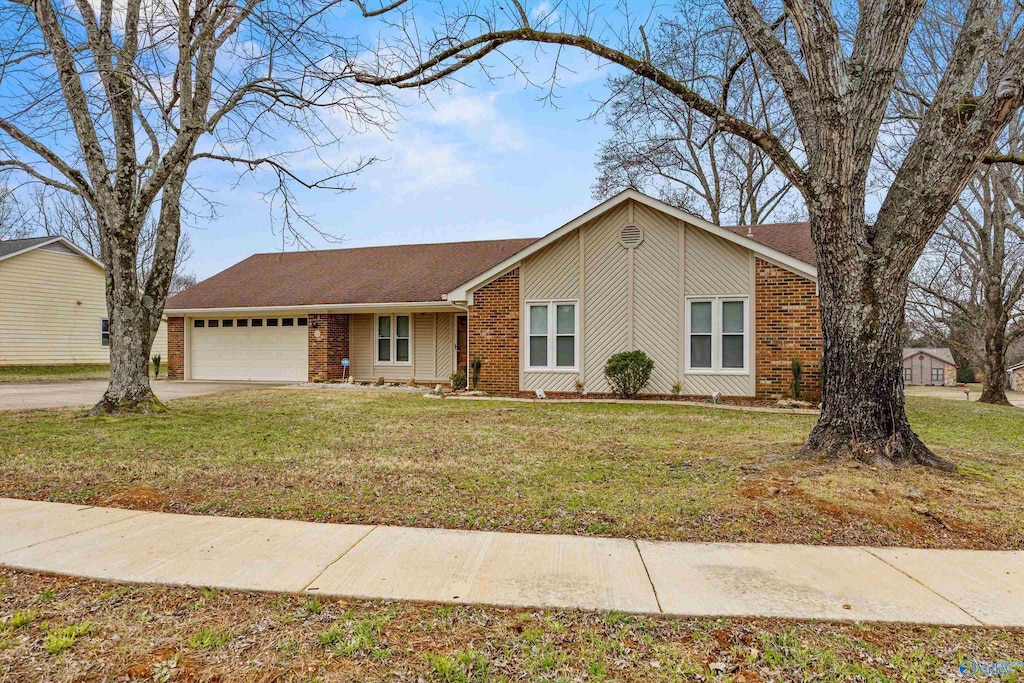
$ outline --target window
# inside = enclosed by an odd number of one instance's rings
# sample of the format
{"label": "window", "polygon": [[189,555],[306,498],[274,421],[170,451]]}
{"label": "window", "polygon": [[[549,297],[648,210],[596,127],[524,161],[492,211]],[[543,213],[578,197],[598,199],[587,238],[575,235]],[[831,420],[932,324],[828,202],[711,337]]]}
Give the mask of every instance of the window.
{"label": "window", "polygon": [[308,325],[308,318],[306,317],[301,317],[297,318],[297,325],[301,327],[304,327]]}
{"label": "window", "polygon": [[554,370],[575,371],[577,367],[577,335],[578,325],[576,304],[572,302],[543,302],[527,304],[528,326],[528,359],[527,368],[531,370]]}
{"label": "window", "polygon": [[711,301],[692,301],[690,305],[690,323],[688,327],[690,338],[689,346],[690,352],[690,360],[689,367],[697,369],[712,369],[712,319],[713,305]]}
{"label": "window", "polygon": [[254,327],[262,327],[264,322],[263,319],[256,318],[251,320],[251,326]]}
{"label": "window", "polygon": [[274,318],[270,318],[266,319],[266,326],[269,327],[277,327],[279,322],[278,319]]}
{"label": "window", "polygon": [[204,328],[205,326],[205,320],[201,319],[194,319],[194,328]]}
{"label": "window", "polygon": [[208,321],[208,327],[211,328],[218,328],[219,326],[219,320],[213,319]]}
{"label": "window", "polygon": [[110,333],[109,318],[102,318],[101,321],[100,340],[101,346],[105,348],[110,346]]}
{"label": "window", "polygon": [[283,318],[282,321],[282,326],[287,327],[289,327],[294,326],[294,319],[292,318]]}
{"label": "window", "polygon": [[905,384],[912,383],[913,371],[912,367],[903,367],[903,379]]}
{"label": "window", "polygon": [[222,327],[225,328],[230,328],[234,326],[234,320],[232,319],[226,319],[222,320]]}
{"label": "window", "polygon": [[749,342],[747,312],[747,298],[738,298],[716,297],[712,298],[688,300],[686,315],[686,371],[710,373],[733,373],[748,372]]}
{"label": "window", "polygon": [[237,327],[241,328],[245,328],[248,327],[248,323],[249,323],[248,319],[238,319],[237,322]]}
{"label": "window", "polygon": [[411,338],[410,333],[411,327],[409,315],[384,315],[377,317],[376,336],[376,355],[375,362],[379,364],[406,364],[410,363]]}
{"label": "window", "polygon": [[944,382],[944,368],[931,368],[931,378],[932,382]]}

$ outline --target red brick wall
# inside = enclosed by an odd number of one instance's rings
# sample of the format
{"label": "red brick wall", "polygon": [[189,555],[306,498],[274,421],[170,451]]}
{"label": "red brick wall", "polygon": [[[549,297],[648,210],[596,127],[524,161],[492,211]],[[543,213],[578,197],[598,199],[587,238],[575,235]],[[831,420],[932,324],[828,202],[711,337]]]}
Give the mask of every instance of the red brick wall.
{"label": "red brick wall", "polygon": [[[308,337],[308,381],[313,382],[321,382],[340,379],[343,373],[342,359],[349,356],[349,314],[311,314],[309,318]],[[315,336],[318,331],[320,336]]]}
{"label": "red brick wall", "polygon": [[822,350],[822,341],[818,299],[815,283],[784,269],[757,258],[755,287],[756,305],[756,397],[769,399],[790,397],[792,380],[791,363],[795,357],[803,362],[802,399],[820,401],[822,387],[820,369]]}
{"label": "red brick wall", "polygon": [[167,322],[167,355],[166,364],[168,380],[184,380],[184,317],[168,317]]}
{"label": "red brick wall", "polygon": [[468,330],[468,360],[470,364],[475,356],[482,360],[479,389],[490,393],[507,394],[519,393],[519,336],[520,332],[519,271],[514,269],[473,293],[473,305],[469,307]]}

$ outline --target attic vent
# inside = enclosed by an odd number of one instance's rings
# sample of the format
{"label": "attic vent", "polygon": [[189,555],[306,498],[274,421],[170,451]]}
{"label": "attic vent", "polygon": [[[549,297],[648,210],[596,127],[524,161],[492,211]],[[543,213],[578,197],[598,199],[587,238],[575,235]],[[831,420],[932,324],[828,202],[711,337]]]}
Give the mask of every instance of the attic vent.
{"label": "attic vent", "polygon": [[642,229],[636,225],[626,225],[621,229],[619,239],[620,243],[627,249],[632,249],[638,247],[643,241],[644,237]]}

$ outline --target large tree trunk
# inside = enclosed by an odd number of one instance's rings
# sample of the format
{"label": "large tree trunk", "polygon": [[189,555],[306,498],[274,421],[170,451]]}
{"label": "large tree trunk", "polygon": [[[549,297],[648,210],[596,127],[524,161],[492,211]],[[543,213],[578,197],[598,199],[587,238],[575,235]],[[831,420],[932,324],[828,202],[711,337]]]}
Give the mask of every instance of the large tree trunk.
{"label": "large tree trunk", "polygon": [[998,405],[1012,406],[1006,395],[1007,385],[1007,376],[1005,360],[1005,331],[1003,326],[996,321],[986,319],[984,335],[985,352],[984,359],[984,378],[983,389],[980,402]]}
{"label": "large tree trunk", "polygon": [[[879,268],[877,257],[864,252],[871,247],[849,235],[867,235],[867,231],[852,230],[841,224],[850,218],[831,219],[811,214],[812,224],[819,246],[819,291],[823,341],[822,375],[823,397],[821,416],[803,448],[805,453],[835,458],[848,457],[883,466],[920,464],[952,471],[956,466],[931,452],[911,428],[906,414],[903,385],[901,332],[903,327],[908,280],[887,268]],[[848,253],[844,258],[826,260],[821,258],[822,249]]]}
{"label": "large tree trunk", "polygon": [[108,235],[102,247],[110,253],[104,260],[109,266],[106,271],[106,295],[110,329],[110,376],[108,388],[101,399],[90,411],[90,415],[130,413],[148,414],[163,411],[163,406],[152,391],[148,374],[148,358],[152,343],[149,326],[140,293],[136,267],[138,230],[122,229]]}

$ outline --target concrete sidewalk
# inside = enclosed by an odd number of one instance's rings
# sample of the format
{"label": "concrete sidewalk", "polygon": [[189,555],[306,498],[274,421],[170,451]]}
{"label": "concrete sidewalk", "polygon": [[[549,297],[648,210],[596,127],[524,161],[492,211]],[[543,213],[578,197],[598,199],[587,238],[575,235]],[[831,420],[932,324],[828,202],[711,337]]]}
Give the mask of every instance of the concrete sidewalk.
{"label": "concrete sidewalk", "polygon": [[766,616],[805,619],[883,621],[955,625],[1024,626],[1024,552],[959,551],[752,544],[637,542],[621,539],[312,523],[295,521],[179,515],[0,498],[0,565],[109,580],[355,597],[551,608],[573,608],[687,616]]}

